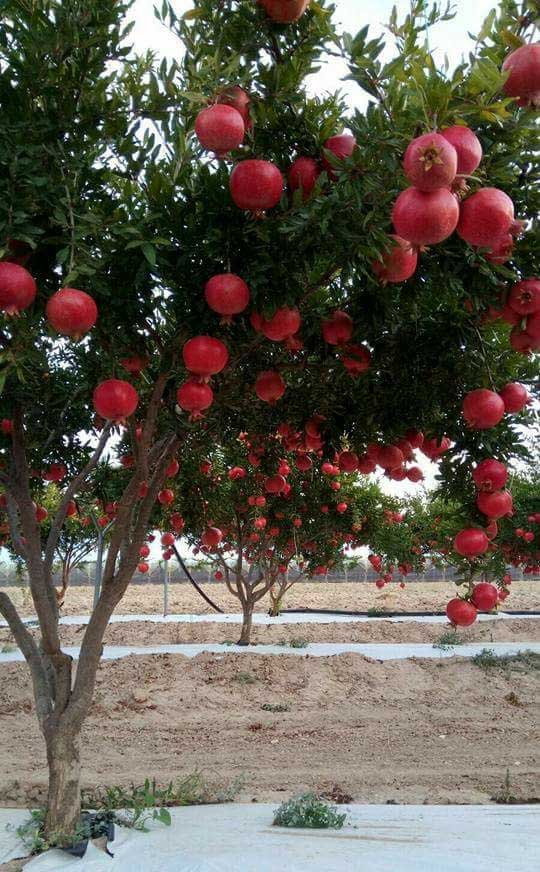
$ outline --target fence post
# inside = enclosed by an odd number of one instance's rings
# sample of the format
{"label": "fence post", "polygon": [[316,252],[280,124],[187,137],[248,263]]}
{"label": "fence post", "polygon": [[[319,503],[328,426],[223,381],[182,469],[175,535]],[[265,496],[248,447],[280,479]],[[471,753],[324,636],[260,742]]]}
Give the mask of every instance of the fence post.
{"label": "fence post", "polygon": [[169,566],[168,561],[164,561],[160,566],[160,570],[162,578],[163,588],[163,612],[165,618],[168,615],[169,597]]}

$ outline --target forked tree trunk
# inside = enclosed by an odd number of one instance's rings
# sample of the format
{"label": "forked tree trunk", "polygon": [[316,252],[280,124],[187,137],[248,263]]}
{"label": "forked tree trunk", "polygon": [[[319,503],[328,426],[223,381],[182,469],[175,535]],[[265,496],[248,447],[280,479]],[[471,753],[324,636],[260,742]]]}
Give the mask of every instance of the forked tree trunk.
{"label": "forked tree trunk", "polygon": [[44,823],[45,837],[55,842],[64,840],[68,843],[79,822],[81,810],[80,779],[80,732],[59,725],[46,736],[46,744],[49,773],[49,785],[46,816]]}
{"label": "forked tree trunk", "polygon": [[249,599],[243,603],[243,620],[242,629],[238,645],[245,646],[249,646],[251,642],[252,623],[254,604],[255,604],[253,600]]}
{"label": "forked tree trunk", "polygon": [[277,617],[281,614],[282,602],[284,595],[279,588],[277,595],[274,590],[274,586],[271,586],[269,593],[270,593],[271,605],[269,612],[269,616],[273,617]]}

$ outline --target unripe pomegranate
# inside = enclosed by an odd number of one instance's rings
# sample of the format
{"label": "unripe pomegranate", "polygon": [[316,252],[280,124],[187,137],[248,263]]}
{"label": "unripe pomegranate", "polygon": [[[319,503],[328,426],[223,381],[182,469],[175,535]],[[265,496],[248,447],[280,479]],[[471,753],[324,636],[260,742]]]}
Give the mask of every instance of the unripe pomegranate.
{"label": "unripe pomegranate", "polygon": [[223,316],[223,321],[232,322],[232,316],[240,313],[246,309],[250,299],[250,293],[247,284],[238,276],[231,273],[227,273],[214,276],[207,282],[204,291],[206,302],[212,310]]}
{"label": "unripe pomegranate", "polygon": [[140,562],[138,565],[138,569],[139,573],[144,574],[148,573],[149,569],[150,568],[148,563],[146,562]]}
{"label": "unripe pomegranate", "polygon": [[321,173],[321,168],[318,162],[312,158],[306,157],[299,157],[292,164],[288,172],[288,180],[289,188],[292,193],[299,189],[302,189],[303,200],[306,201],[310,196]]}
{"label": "unripe pomegranate", "polygon": [[238,207],[255,213],[259,213],[272,208],[279,203],[283,189],[283,177],[279,169],[269,161],[249,159],[238,163],[233,170],[230,177],[230,190],[233,200]]}
{"label": "unripe pomegranate", "polygon": [[139,377],[144,369],[148,366],[150,361],[147,357],[139,355],[133,355],[132,357],[123,359],[120,362],[121,366],[135,377]]}
{"label": "unripe pomegranate", "polygon": [[255,391],[259,399],[272,404],[278,401],[283,395],[286,389],[286,385],[283,379],[279,373],[274,371],[263,371],[258,377],[255,384]]}
{"label": "unripe pomegranate", "polygon": [[460,531],[455,538],[454,543],[454,549],[459,555],[469,558],[479,557],[487,551],[489,544],[489,540],[486,534],[483,530],[476,528],[467,528]]}
{"label": "unripe pomegranate", "polygon": [[509,76],[504,85],[504,91],[507,96],[519,98],[523,101],[519,104],[538,106],[540,102],[540,43],[524,44],[507,56],[502,67],[503,72],[509,72]]}
{"label": "unripe pomegranate", "polygon": [[231,106],[239,112],[242,117],[246,131],[250,130],[253,126],[249,108],[251,101],[249,94],[238,85],[233,85],[224,89],[216,98],[217,103]]}
{"label": "unripe pomegranate", "polygon": [[345,311],[337,310],[331,314],[330,318],[322,322],[322,331],[324,339],[328,344],[335,345],[341,345],[346,343],[351,339],[354,326],[351,318]]}
{"label": "unripe pomegranate", "polygon": [[356,453],[348,451],[344,451],[339,454],[338,462],[340,470],[345,473],[352,473],[357,471],[359,460]]}
{"label": "unripe pomegranate", "polygon": [[413,140],[409,145],[404,156],[403,165],[406,176],[412,185],[423,191],[432,191],[437,189],[450,187],[456,176],[458,162],[457,153],[453,145],[442,135],[435,133],[428,133]]}
{"label": "unripe pomegranate", "polygon": [[117,379],[109,379],[99,384],[95,389],[93,395],[93,402],[95,410],[101,418],[115,422],[120,422],[131,416],[137,408],[139,399],[137,392],[129,382]]}
{"label": "unripe pomegranate", "polygon": [[393,224],[397,234],[404,239],[416,246],[421,247],[438,243],[449,237],[453,233],[457,226],[459,218],[459,208],[457,200],[448,189],[440,188],[431,192],[424,192],[411,186],[399,195],[393,207],[392,218]]}
{"label": "unripe pomegranate", "polygon": [[503,401],[500,396],[493,391],[485,389],[478,389],[470,392],[466,395],[463,404],[463,414],[468,426],[474,429],[488,429],[497,425],[502,419],[505,413],[505,406]]}
{"label": "unripe pomegranate", "polygon": [[352,377],[355,378],[369,370],[371,365],[371,352],[364,345],[350,344],[345,347],[341,355],[341,360],[344,366]]}
{"label": "unripe pomegranate", "polygon": [[212,337],[203,335],[192,338],[185,343],[182,353],[185,365],[189,372],[207,379],[223,370],[229,360],[229,355],[226,346],[219,340]]}
{"label": "unripe pomegranate", "polygon": [[21,311],[29,307],[34,300],[37,292],[36,284],[30,273],[23,266],[5,261],[0,263],[0,310],[9,316],[18,316]]}
{"label": "unripe pomegranate", "polygon": [[474,246],[481,247],[489,247],[496,244],[497,240],[509,233],[514,219],[514,205],[509,196],[499,189],[487,187],[481,189],[462,202],[457,230],[458,235],[465,241]]}
{"label": "unripe pomegranate", "polygon": [[83,291],[67,287],[58,291],[48,300],[45,311],[48,321],[57,332],[75,339],[79,339],[95,325],[97,319],[98,311],[96,304],[92,297]]}
{"label": "unripe pomegranate", "polygon": [[[337,159],[342,160],[352,156],[356,147],[356,138],[350,134],[343,133],[330,137],[324,144],[324,150],[330,151]],[[335,180],[337,177],[334,169],[323,151],[322,163],[330,178]]]}
{"label": "unripe pomegranate", "polygon": [[512,287],[509,294],[507,302],[510,307],[517,313],[522,316],[533,314],[540,311],[540,279],[528,279],[519,282]]}
{"label": "unripe pomegranate", "polygon": [[466,627],[470,626],[477,620],[477,609],[473,604],[459,598],[454,598],[447,604],[446,613],[449,620],[452,625]]}
{"label": "unripe pomegranate", "polygon": [[223,533],[219,528],[213,527],[207,527],[201,536],[201,540],[204,546],[210,549],[216,548],[221,542],[223,538]]}
{"label": "unripe pomegranate", "polygon": [[505,490],[500,490],[493,492],[479,492],[477,499],[477,504],[479,511],[486,515],[491,520],[497,520],[509,514],[513,508],[512,496],[510,492]]}
{"label": "unripe pomegranate", "polygon": [[262,321],[261,328],[261,332],[269,339],[273,341],[282,341],[294,335],[299,329],[301,325],[301,319],[300,314],[297,308],[282,307],[275,312],[271,319]]}
{"label": "unripe pomegranate", "polygon": [[177,391],[177,403],[180,408],[191,413],[191,418],[195,420],[202,417],[202,413],[212,405],[214,397],[213,392],[209,385],[190,379],[183,384]]}
{"label": "unripe pomegranate", "polygon": [[451,143],[455,149],[457,154],[457,175],[470,175],[476,170],[481,162],[483,154],[481,144],[477,137],[471,129],[463,125],[457,125],[441,130],[441,135]]}
{"label": "unripe pomegranate", "polygon": [[399,283],[407,280],[413,275],[416,270],[418,261],[418,254],[412,247],[411,243],[392,233],[389,237],[394,243],[389,251],[383,254],[381,261],[376,261],[372,262],[372,268],[374,272],[383,284],[390,283]]}
{"label": "unripe pomegranate", "polygon": [[195,132],[203,148],[215,152],[217,157],[223,157],[229,152],[236,149],[242,144],[245,133],[245,127],[243,117],[236,109],[229,105],[217,103],[200,111],[195,122]]}
{"label": "unripe pomegranate", "polygon": [[473,589],[471,600],[473,604],[478,610],[478,611],[487,612],[491,611],[496,605],[498,600],[498,589],[492,584],[483,582],[476,585]]}
{"label": "unripe pomegranate", "polygon": [[519,413],[526,407],[530,400],[528,392],[524,386],[518,383],[508,383],[499,393],[499,397],[503,400],[506,413]]}
{"label": "unripe pomegranate", "polygon": [[174,500],[174,491],[170,489],[164,489],[158,492],[158,500],[160,504],[165,505],[170,505]]}
{"label": "unripe pomegranate", "polygon": [[309,4],[310,0],[258,0],[259,4],[263,6],[268,16],[274,21],[278,23],[290,23],[298,21],[305,12]]}
{"label": "unripe pomegranate", "polygon": [[490,493],[504,487],[508,478],[508,470],[504,464],[494,459],[487,459],[479,463],[473,472],[473,479],[478,490]]}

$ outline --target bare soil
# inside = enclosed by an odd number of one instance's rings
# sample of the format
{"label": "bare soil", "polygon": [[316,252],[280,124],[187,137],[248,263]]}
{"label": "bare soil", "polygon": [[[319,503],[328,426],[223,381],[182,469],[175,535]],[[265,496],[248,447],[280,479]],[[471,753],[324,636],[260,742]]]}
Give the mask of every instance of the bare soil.
{"label": "bare soil", "polygon": [[[164,783],[200,768],[213,783],[228,784],[242,774],[245,784],[238,798],[244,801],[275,801],[304,789],[331,790],[336,784],[357,802],[440,803],[484,803],[501,790],[507,767],[510,771],[512,792],[521,797],[540,796],[539,731],[539,672],[532,667],[518,670],[482,669],[465,659],[380,662],[352,654],[328,658],[204,654],[190,661],[180,655],[139,656],[101,664],[94,703],[83,733],[83,776],[85,786],[124,785],[154,777]],[[44,749],[34,715],[30,678],[24,664],[5,664],[0,670],[0,729],[1,733],[0,802],[6,805],[35,803],[44,799],[46,776]],[[262,710],[263,704],[286,704],[290,709],[280,714]]]}
{"label": "bare soil", "polygon": [[[403,590],[396,584],[389,585],[381,592],[371,583],[328,583],[322,582],[298,583],[287,593],[284,607],[291,609],[303,608],[364,611],[375,608],[393,611],[443,612],[449,599],[456,595],[457,588],[453,583],[437,582],[410,582]],[[134,614],[163,613],[163,587],[156,584],[130,586],[116,611],[121,614]],[[169,586],[169,613],[209,613],[213,611],[191,585],[174,583]],[[522,610],[527,611],[540,610],[540,582],[536,580],[512,583],[510,598],[506,599],[505,608],[515,611]],[[67,615],[87,614],[91,611],[93,592],[92,587],[72,587],[68,592],[63,612]],[[238,600],[228,592],[223,582],[203,585],[204,591],[226,612],[237,612],[241,609]],[[22,615],[30,616],[35,612],[27,589],[13,587],[5,589],[16,603]],[[269,611],[270,601],[267,595],[258,603],[257,610],[264,613]]]}

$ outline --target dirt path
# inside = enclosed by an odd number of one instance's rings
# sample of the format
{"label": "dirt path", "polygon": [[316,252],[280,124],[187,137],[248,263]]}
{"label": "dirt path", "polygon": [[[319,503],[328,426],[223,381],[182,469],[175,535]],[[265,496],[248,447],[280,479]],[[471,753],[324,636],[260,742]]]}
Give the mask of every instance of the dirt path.
{"label": "dirt path", "polygon": [[[223,656],[207,654],[191,660],[175,655],[136,657],[101,664],[94,705],[84,731],[83,768],[86,786],[125,785],[154,777],[163,783],[201,768],[212,781],[226,783],[243,774],[245,784],[239,799],[275,800],[306,788],[324,790],[337,783],[358,802],[485,802],[500,789],[508,766],[514,792],[524,797],[540,796],[538,671],[483,671],[468,660],[380,662],[351,654],[330,658],[253,657],[229,654]],[[0,771],[0,802],[7,805],[42,800],[46,776],[43,746],[34,717],[30,680],[23,664],[9,664],[0,669],[0,726],[3,750]],[[281,714],[262,710],[264,704],[285,704],[289,709]]]}
{"label": "dirt path", "polygon": [[[332,583],[316,582],[296,584],[286,596],[285,608],[315,608],[366,611],[372,608],[403,611],[443,612],[449,599],[456,595],[456,585],[440,582],[411,583],[403,590],[393,583],[381,592],[371,583]],[[117,610],[119,614],[132,614],[163,613],[163,589],[158,584],[130,586]],[[211,609],[189,584],[171,584],[169,591],[169,613],[212,613]],[[511,595],[505,603],[509,610],[540,610],[540,581],[513,582]],[[88,587],[73,587],[68,593],[63,614],[88,614],[92,606],[92,589]],[[239,603],[226,589],[223,583],[204,584],[204,589],[225,612],[239,612]],[[34,610],[27,591],[14,587],[6,589],[25,616],[33,614]],[[269,600],[266,596],[258,605],[258,611],[269,612]]]}
{"label": "dirt path", "polygon": [[[252,637],[253,644],[265,644],[295,642],[404,642],[421,643],[447,640],[451,627],[444,624],[398,623],[379,620],[359,623],[341,623],[254,626]],[[105,645],[135,644],[140,645],[175,644],[211,642],[236,642],[239,636],[240,625],[210,623],[182,624],[158,624],[141,622],[110,624],[105,635]],[[501,621],[482,621],[470,628],[458,630],[454,637],[457,642],[508,642],[517,641],[540,642],[540,620],[514,619]],[[64,645],[80,645],[85,629],[83,625],[61,627],[61,638]],[[8,649],[15,644],[8,630],[0,630],[0,649]]]}

